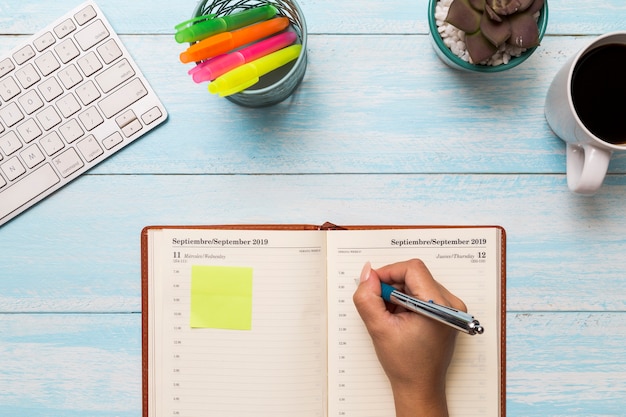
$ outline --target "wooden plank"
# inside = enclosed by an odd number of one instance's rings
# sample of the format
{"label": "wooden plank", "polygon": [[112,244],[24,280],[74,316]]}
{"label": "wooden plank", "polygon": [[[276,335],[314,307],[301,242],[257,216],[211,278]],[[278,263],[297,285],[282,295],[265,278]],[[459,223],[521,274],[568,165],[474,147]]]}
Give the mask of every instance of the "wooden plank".
{"label": "wooden plank", "polygon": [[[373,0],[347,0],[339,3],[331,0],[299,0],[310,33],[318,34],[374,33],[385,34],[424,34],[428,32],[427,14],[428,0],[389,0],[383,3]],[[190,18],[197,2],[187,2],[183,4],[166,0],[153,1],[148,3],[119,0],[98,0],[98,3],[112,23],[114,28],[121,33],[173,34],[175,25],[181,21]],[[597,34],[623,29],[623,18],[626,6],[622,0],[605,0],[600,8],[586,0],[550,0],[548,34]],[[5,1],[2,5],[2,15],[0,19],[0,34],[29,34],[62,15],[68,10],[82,3],[82,0],[67,0],[56,2],[47,2],[43,7],[41,0],[26,0],[18,2]]]}
{"label": "wooden plank", "polygon": [[[565,169],[564,144],[549,129],[543,113],[544,98],[551,79],[566,59],[577,51],[587,39],[574,37],[553,37],[522,66],[495,77],[462,74],[443,65],[433,52],[427,37],[362,36],[324,37],[311,39],[309,67],[303,83],[291,99],[276,106],[260,109],[243,108],[206,92],[206,85],[197,85],[188,78],[185,66],[174,61],[179,47],[161,37],[126,37],[127,45],[170,112],[170,121],[97,168],[94,173],[195,173],[199,174],[264,173],[508,173],[563,173]],[[626,154],[619,154],[611,162],[610,173],[626,173]],[[395,69],[393,76],[380,76],[390,71],[390,62],[401,59],[405,64]],[[374,59],[362,50],[379,51]],[[402,56],[412,50],[416,52],[407,58]]]}
{"label": "wooden plank", "polygon": [[0,353],[4,359],[0,372],[0,405],[3,415],[36,417],[51,416],[140,416],[141,398],[141,335],[139,314],[85,315],[30,314],[26,315],[0,315]]}
{"label": "wooden plank", "polygon": [[[141,373],[140,314],[14,314],[0,316],[0,350],[4,363],[0,370],[0,406],[6,416],[102,416],[135,417],[141,414]],[[507,400],[508,416],[527,416],[566,415],[572,417],[587,417],[591,415],[621,415],[626,403],[623,388],[626,384],[625,313],[512,313],[507,315]]]}
{"label": "wooden plank", "polygon": [[625,337],[624,313],[600,314],[584,313],[524,313],[508,315],[507,365],[507,405],[510,416],[616,416],[623,415],[626,404],[625,388],[626,368],[623,356]]}
{"label": "wooden plank", "polygon": [[580,310],[621,311],[626,309],[623,293],[614,289],[626,287],[623,239],[626,227],[620,208],[626,196],[626,176],[611,175],[597,196],[590,199],[568,192],[564,176],[512,175],[372,175],[164,176],[90,176],[84,177],[3,227],[0,239],[3,255],[0,259],[0,305],[3,311],[13,312],[54,311],[62,312],[139,311],[139,235],[142,227],[152,224],[289,223],[322,223],[327,220],[340,224],[499,224],[506,228],[508,235],[508,309],[515,311],[575,311]]}

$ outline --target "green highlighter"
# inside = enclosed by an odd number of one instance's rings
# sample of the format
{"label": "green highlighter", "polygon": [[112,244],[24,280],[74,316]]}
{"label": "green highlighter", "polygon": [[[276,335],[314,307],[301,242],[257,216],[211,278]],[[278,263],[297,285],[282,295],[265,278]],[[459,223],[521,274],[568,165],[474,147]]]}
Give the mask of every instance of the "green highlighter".
{"label": "green highlighter", "polygon": [[276,15],[277,9],[271,5],[264,5],[221,17],[215,17],[215,14],[200,16],[181,23],[175,27],[176,32],[175,39],[178,43],[195,42],[216,34],[240,28],[261,21],[269,19]]}

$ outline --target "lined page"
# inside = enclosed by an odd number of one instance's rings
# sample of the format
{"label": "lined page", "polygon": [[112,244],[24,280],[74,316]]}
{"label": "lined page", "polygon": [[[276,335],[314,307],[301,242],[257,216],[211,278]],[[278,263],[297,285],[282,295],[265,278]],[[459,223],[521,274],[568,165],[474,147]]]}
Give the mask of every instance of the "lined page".
{"label": "lined page", "polygon": [[[150,290],[152,302],[149,307],[150,329],[149,417],[215,416],[226,417],[322,417],[326,415],[326,372],[325,235],[314,231],[252,231],[151,229],[152,238]],[[191,268],[194,264],[252,268],[252,321],[250,330],[239,330],[190,327],[190,296]]]}
{"label": "lined page", "polygon": [[485,328],[484,334],[472,336],[462,333],[458,334],[455,354],[448,373],[447,387],[449,411],[452,417],[495,417],[499,415],[499,387],[500,339],[498,318],[500,270],[499,244],[500,234],[497,228],[455,228],[451,229],[434,229],[343,231],[331,231],[328,236],[328,308],[329,416],[362,417],[388,417],[394,414],[393,398],[388,381],[378,361],[369,336],[352,302],[355,284],[366,261],[370,261],[373,268],[418,257],[423,260],[435,278],[465,302],[469,311]]}

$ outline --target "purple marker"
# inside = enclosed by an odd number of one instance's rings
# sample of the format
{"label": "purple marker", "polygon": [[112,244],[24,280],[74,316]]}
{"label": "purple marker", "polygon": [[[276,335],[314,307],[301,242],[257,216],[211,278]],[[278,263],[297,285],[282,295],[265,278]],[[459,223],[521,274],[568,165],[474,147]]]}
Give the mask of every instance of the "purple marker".
{"label": "purple marker", "polygon": [[230,53],[217,56],[201,63],[194,67],[188,73],[196,83],[200,83],[204,81],[211,81],[233,69],[281,49],[294,43],[297,37],[296,33],[292,32],[284,32],[261,41],[242,49]]}

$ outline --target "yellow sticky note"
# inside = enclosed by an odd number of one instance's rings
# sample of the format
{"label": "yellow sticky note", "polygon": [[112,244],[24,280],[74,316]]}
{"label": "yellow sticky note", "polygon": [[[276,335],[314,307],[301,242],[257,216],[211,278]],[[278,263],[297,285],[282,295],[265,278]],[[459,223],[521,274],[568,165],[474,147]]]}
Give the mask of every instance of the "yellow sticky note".
{"label": "yellow sticky note", "polygon": [[253,273],[252,268],[244,267],[210,266],[204,266],[196,265],[191,268],[191,305],[190,324],[191,328],[212,328],[242,330],[250,330],[252,319],[252,279]]}

